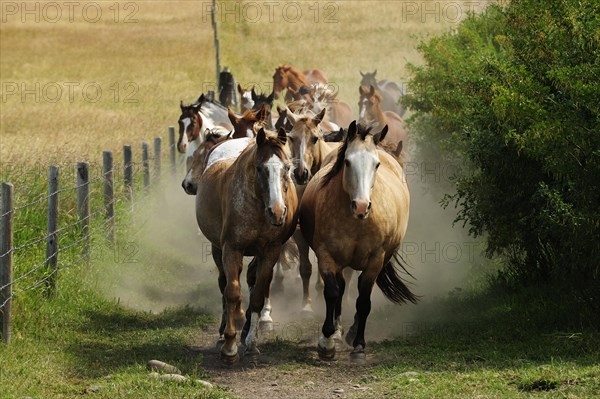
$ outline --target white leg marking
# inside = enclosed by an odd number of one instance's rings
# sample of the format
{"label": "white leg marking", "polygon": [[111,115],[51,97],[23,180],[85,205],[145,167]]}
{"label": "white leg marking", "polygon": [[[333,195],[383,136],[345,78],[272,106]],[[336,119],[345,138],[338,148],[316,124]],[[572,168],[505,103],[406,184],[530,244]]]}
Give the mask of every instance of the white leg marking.
{"label": "white leg marking", "polygon": [[251,316],[251,321],[249,331],[245,341],[247,348],[252,348],[256,346],[257,339],[258,333],[259,317],[259,313],[255,312],[253,312]]}

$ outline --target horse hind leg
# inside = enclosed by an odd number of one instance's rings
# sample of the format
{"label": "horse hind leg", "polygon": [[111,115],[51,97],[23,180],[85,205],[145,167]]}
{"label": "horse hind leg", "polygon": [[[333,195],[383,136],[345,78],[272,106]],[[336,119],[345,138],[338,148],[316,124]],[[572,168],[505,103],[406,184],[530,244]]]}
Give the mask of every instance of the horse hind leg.
{"label": "horse hind leg", "polygon": [[223,270],[222,259],[222,254],[220,249],[216,246],[212,245],[211,253],[214,261],[217,266],[219,272],[218,281],[219,287],[222,297],[222,309],[221,322],[219,328],[219,338],[217,342],[217,347],[221,347],[225,343],[224,333],[226,325],[227,315],[227,311],[226,300],[224,296],[224,292],[226,284],[226,278]]}
{"label": "horse hind leg", "polygon": [[301,234],[295,234],[294,237],[298,247],[300,261],[299,268],[300,276],[302,280],[303,292],[303,300],[301,314],[305,317],[310,317],[314,316],[314,311],[312,305],[312,301],[310,297],[310,280],[312,273],[312,265],[309,258],[309,247]]}

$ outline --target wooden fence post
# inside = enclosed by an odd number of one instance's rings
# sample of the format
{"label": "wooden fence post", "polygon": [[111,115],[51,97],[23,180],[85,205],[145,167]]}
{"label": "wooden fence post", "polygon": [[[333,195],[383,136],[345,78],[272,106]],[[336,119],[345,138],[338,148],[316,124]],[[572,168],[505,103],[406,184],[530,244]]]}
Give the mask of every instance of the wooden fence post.
{"label": "wooden fence post", "polygon": [[115,224],[114,203],[115,199],[114,194],[114,180],[113,159],[113,155],[112,151],[103,151],[103,165],[104,187],[104,203],[106,214],[105,216],[108,221],[107,239],[113,244],[115,240]]}
{"label": "wooden fence post", "polygon": [[124,145],[123,149],[124,159],[124,177],[125,195],[128,200],[131,200],[133,196],[133,170],[132,153],[132,149],[131,145]]}
{"label": "wooden fence post", "polygon": [[90,219],[89,190],[89,163],[85,162],[79,162],[77,165],[77,206],[81,229],[82,237],[85,237],[82,254],[87,260],[89,267],[90,251],[90,246],[89,227]]}
{"label": "wooden fence post", "polygon": [[171,171],[174,175],[176,172],[176,153],[175,134],[175,130],[173,126],[169,126],[168,128],[169,140],[169,151],[170,155]]}
{"label": "wooden fence post", "polygon": [[149,145],[147,142],[143,142],[142,145],[142,157],[143,177],[144,187],[146,190],[149,186],[150,182],[149,157]]}
{"label": "wooden fence post", "polygon": [[8,183],[2,183],[1,191],[2,195],[2,201],[0,209],[0,246],[0,287],[5,287],[0,290],[0,308],[1,312],[0,323],[0,331],[3,341],[8,345],[10,344],[11,332],[11,321],[12,287],[13,237],[14,203],[14,188],[12,184]]}
{"label": "wooden fence post", "polygon": [[58,227],[59,193],[59,170],[58,166],[51,165],[49,169],[49,177],[47,221],[47,228],[46,257],[49,275],[50,276],[47,281],[48,295],[52,295],[56,292],[58,277],[58,236],[57,231]]}
{"label": "wooden fence post", "polygon": [[157,181],[160,178],[161,172],[162,147],[162,138],[157,136],[154,140],[154,176]]}

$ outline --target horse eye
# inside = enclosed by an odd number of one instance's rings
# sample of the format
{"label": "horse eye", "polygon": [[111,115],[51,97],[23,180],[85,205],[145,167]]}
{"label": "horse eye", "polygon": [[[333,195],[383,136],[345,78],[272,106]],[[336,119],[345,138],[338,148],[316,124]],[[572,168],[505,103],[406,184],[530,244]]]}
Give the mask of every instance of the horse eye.
{"label": "horse eye", "polygon": [[345,160],[345,163],[346,167],[350,167],[350,161],[349,160]]}
{"label": "horse eye", "polygon": [[312,144],[316,144],[319,138],[317,136],[313,136],[311,140],[312,142]]}
{"label": "horse eye", "polygon": [[380,165],[380,162],[378,162],[375,167],[377,168],[375,169],[378,169]]}

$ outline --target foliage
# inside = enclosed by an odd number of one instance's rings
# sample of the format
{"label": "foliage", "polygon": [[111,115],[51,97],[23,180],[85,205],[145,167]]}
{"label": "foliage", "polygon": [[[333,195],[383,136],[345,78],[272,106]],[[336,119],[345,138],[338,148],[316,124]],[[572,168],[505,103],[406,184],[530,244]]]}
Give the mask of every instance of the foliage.
{"label": "foliage", "polygon": [[[453,32],[432,39],[419,47],[426,61],[423,67],[410,66],[414,76],[406,103],[415,113],[411,119],[413,130],[425,147],[442,150],[445,159],[458,160],[468,166],[456,181],[456,193],[445,197],[445,206],[453,202],[459,209],[458,220],[469,223],[472,235],[486,234],[489,254],[501,254],[508,260],[503,277],[513,281],[533,282],[542,279],[576,279],[584,289],[598,284],[600,268],[600,208],[600,134],[600,3],[593,0],[573,2],[558,0],[543,2],[521,0],[510,2],[505,8],[490,6],[483,14],[470,16]],[[587,291],[583,296],[591,303],[597,291]]]}

